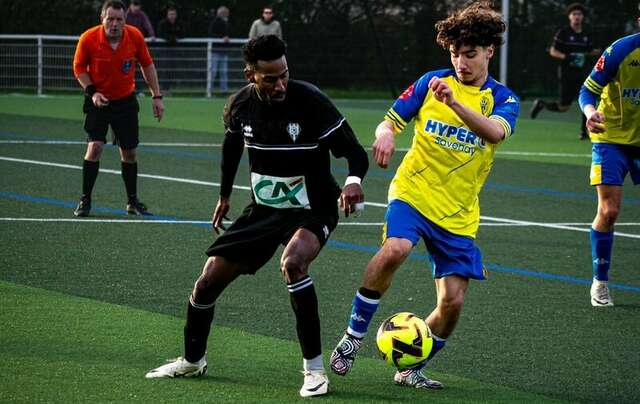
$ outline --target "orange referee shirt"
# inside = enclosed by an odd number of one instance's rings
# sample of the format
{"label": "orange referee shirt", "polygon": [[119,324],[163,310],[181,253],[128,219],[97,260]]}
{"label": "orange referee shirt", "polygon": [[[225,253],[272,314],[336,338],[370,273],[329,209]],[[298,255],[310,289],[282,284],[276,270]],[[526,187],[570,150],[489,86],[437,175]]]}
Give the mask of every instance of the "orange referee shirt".
{"label": "orange referee shirt", "polygon": [[153,61],[143,37],[139,30],[126,24],[120,42],[115,50],[111,46],[105,34],[103,26],[99,25],[84,32],[79,40],[74,57],[73,67],[76,78],[82,73],[88,73],[97,91],[103,94],[110,100],[122,99],[130,95],[135,89],[135,76],[136,64],[140,63],[144,67],[149,66]]}

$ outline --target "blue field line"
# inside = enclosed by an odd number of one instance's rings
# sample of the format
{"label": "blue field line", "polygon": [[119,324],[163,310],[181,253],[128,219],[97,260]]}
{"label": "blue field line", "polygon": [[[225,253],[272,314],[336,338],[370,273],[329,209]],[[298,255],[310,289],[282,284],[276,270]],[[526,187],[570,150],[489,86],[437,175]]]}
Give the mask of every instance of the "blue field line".
{"label": "blue field line", "polygon": [[[597,202],[597,197],[595,192],[584,193],[563,191],[556,190],[548,188],[539,188],[519,186],[501,183],[486,182],[483,189],[517,193],[544,195],[556,198]],[[202,159],[210,161],[219,161],[222,159],[218,151],[214,154],[207,152],[197,152],[170,150],[163,148],[151,146],[139,146],[139,150],[148,153],[178,157],[182,157],[198,159]],[[0,137],[10,137],[20,140],[54,140],[50,138],[22,135],[0,131]],[[394,177],[395,172],[390,170],[382,170],[372,169],[367,172],[368,177],[386,178],[390,179]],[[640,204],[640,198],[631,198],[623,196],[623,204],[636,206]],[[344,175],[348,174],[348,169],[341,167],[333,167],[331,172]],[[246,154],[242,156],[241,163],[247,164]],[[110,148],[115,146],[109,144],[105,145]]]}
{"label": "blue field line", "polygon": [[[74,209],[78,202],[60,200],[48,198],[32,196],[9,192],[0,191],[0,197],[25,202],[38,203]],[[91,210],[94,212],[105,213],[119,215],[128,215],[125,209],[117,209],[104,207],[92,206]],[[140,216],[140,217],[149,220],[163,220],[174,221],[178,220],[176,217],[155,215]]]}
{"label": "blue field line", "polygon": [[[570,276],[553,274],[525,269],[505,267],[498,264],[485,264],[486,268],[496,272],[509,273],[526,277],[533,277],[548,280],[562,281],[573,284],[582,285],[591,285],[591,279],[584,279]],[[10,192],[0,191],[0,198],[12,199],[24,202],[38,203],[69,208],[74,208],[76,204],[75,202],[42,197],[37,197]],[[339,249],[369,253],[374,254],[379,250],[379,246],[370,246],[354,244],[330,239],[327,243],[327,246]],[[119,215],[128,215],[125,210],[102,207],[92,207],[92,210],[96,212],[107,213]],[[640,292],[640,287],[629,285],[609,283],[609,288],[624,290],[634,292]],[[144,216],[143,218],[149,220],[155,220],[176,221],[181,219],[169,216]],[[408,258],[421,261],[429,261],[429,256],[425,254],[412,253]],[[206,228],[210,228],[209,224],[202,223],[194,224],[191,225]]]}

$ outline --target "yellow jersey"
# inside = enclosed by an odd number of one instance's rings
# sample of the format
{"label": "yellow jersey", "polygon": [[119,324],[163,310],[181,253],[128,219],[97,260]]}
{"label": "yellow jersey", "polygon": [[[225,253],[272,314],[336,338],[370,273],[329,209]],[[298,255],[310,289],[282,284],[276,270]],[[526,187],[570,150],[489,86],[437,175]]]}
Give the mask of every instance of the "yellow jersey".
{"label": "yellow jersey", "polygon": [[399,199],[408,203],[435,224],[454,234],[475,238],[480,220],[479,194],[493,164],[494,155],[498,144],[490,144],[472,132],[450,107],[436,99],[427,84],[434,77],[439,77],[449,85],[456,100],[472,110],[497,121],[504,127],[505,140],[514,133],[516,120],[519,112],[519,100],[512,91],[489,76],[483,86],[477,87],[464,84],[458,80],[453,69],[428,72],[403,92],[386,114],[385,119],[392,123],[396,134],[400,133],[411,119],[415,119],[415,127],[412,145],[399,167],[390,185],[388,196],[389,201]]}
{"label": "yellow jersey", "polygon": [[601,133],[590,133],[591,141],[595,143],[610,143],[635,146],[640,146],[640,33],[619,39],[606,49],[598,61],[581,89],[579,102],[583,110],[587,104],[596,105],[597,97],[601,96],[597,109],[605,115],[605,131]]}

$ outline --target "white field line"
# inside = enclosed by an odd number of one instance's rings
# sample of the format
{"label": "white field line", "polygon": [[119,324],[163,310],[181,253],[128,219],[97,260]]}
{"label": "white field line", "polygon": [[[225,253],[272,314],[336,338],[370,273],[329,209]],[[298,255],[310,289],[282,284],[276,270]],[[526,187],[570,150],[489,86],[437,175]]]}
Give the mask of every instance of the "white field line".
{"label": "white field line", "polygon": [[[560,153],[544,152],[532,152],[510,151],[498,151],[498,155],[528,156],[547,157],[560,157],[583,158],[590,158],[591,154]],[[48,140],[0,140],[0,144],[31,144],[54,145],[83,145],[87,143],[84,141]],[[207,148],[215,148],[223,146],[219,143],[187,143],[165,142],[144,142],[139,144],[139,146],[170,147],[193,147],[198,148],[202,147]],[[407,152],[409,148],[398,148],[395,150],[402,152]],[[371,150],[371,147],[365,147],[366,149]]]}
{"label": "white field line", "polygon": [[[497,222],[556,229],[584,232],[589,232],[589,229],[574,227],[568,225],[517,220],[505,218],[501,218],[485,216],[481,216],[481,220],[487,220]],[[81,170],[83,167],[73,165],[34,160],[20,159],[4,156],[0,156],[0,161],[5,161],[62,168]],[[148,178],[189,184],[210,186],[219,187],[219,183],[165,176],[146,174],[137,174],[142,178]],[[617,232],[615,232],[615,236],[640,239],[640,235]],[[388,205],[385,203],[365,202],[365,205],[384,208]],[[101,172],[110,174],[121,175],[120,170],[100,169]],[[234,185],[233,189],[250,190],[251,188],[247,186]]]}
{"label": "white field line", "polygon": [[[37,218],[15,217],[0,217],[0,222],[39,222],[62,223],[126,223],[149,224],[174,224],[181,225],[185,224],[194,225],[210,225],[212,221],[180,220],[165,220],[143,219],[98,219],[76,218]],[[338,225],[343,226],[382,226],[383,222],[339,222]],[[224,221],[223,224],[231,224],[233,221]]]}
{"label": "white field line", "polygon": [[[52,145],[86,145],[86,141],[51,140],[50,140],[0,140],[0,144],[29,144]],[[221,147],[223,144],[215,143],[188,143],[166,142],[147,142],[143,143],[140,143],[139,146],[147,146],[170,147],[203,147],[210,148]]]}
{"label": "white field line", "polygon": [[[75,218],[29,218],[7,217],[0,217],[0,221],[31,222],[54,222],[97,223],[129,223],[158,224],[210,224],[210,221],[184,220],[170,220],[138,219],[97,219]],[[534,227],[538,225],[573,225],[590,226],[592,223],[539,223],[536,225],[525,223],[512,223],[508,222],[502,223],[486,223],[482,222],[479,226],[494,227]],[[338,225],[345,226],[382,226],[384,222],[339,222]],[[640,226],[640,223],[616,223],[616,226]],[[225,221],[225,223],[230,225],[231,221]]]}

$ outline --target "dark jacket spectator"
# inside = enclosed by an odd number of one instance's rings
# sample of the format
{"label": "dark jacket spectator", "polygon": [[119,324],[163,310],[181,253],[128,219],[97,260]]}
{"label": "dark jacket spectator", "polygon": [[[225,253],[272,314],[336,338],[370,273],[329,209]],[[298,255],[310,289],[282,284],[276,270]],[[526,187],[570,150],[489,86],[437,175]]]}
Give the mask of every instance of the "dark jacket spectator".
{"label": "dark jacket spectator", "polygon": [[171,6],[167,10],[167,15],[165,19],[161,20],[158,24],[157,35],[158,37],[166,40],[169,45],[175,45],[178,39],[184,37],[184,33],[183,28],[181,24],[177,19],[177,12],[176,8]]}
{"label": "dark jacket spectator", "polygon": [[126,23],[135,27],[138,28],[145,38],[150,37],[154,39],[156,38],[155,32],[149,18],[145,12],[141,8],[141,0],[132,0],[128,10],[126,19]]}

